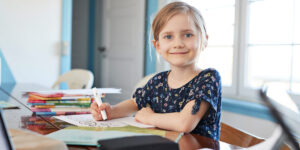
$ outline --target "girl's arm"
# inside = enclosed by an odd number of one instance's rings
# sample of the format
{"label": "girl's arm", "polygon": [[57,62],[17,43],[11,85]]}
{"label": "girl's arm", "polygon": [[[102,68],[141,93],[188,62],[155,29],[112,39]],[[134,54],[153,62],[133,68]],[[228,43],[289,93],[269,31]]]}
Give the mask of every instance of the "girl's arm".
{"label": "girl's arm", "polygon": [[100,112],[102,111],[100,110],[105,110],[107,115],[108,120],[115,118],[118,118],[128,116],[133,113],[137,111],[138,109],[138,108],[135,102],[135,99],[130,99],[123,101],[119,103],[116,105],[112,106],[108,103],[102,103],[100,107],[99,108],[96,102],[94,102],[92,103],[90,108],[92,115],[95,120],[103,120],[103,119]]}
{"label": "girl's arm", "polygon": [[133,99],[129,99],[121,102],[116,105],[112,106],[111,109],[112,109],[111,112],[112,112],[111,115],[111,119],[117,118],[124,117],[128,116],[136,112],[137,110],[138,112],[138,108],[135,102],[135,98]]}
{"label": "girl's arm", "polygon": [[184,109],[180,112],[168,113],[155,113],[148,107],[144,108],[139,111],[138,112],[135,117],[137,121],[147,124],[150,124],[155,126],[159,128],[176,131],[181,132],[189,133],[190,132],[195,128],[198,123],[202,118],[210,106],[208,102],[204,101],[201,102],[199,110],[196,114],[192,115],[192,109],[195,103],[194,99],[185,105]]}

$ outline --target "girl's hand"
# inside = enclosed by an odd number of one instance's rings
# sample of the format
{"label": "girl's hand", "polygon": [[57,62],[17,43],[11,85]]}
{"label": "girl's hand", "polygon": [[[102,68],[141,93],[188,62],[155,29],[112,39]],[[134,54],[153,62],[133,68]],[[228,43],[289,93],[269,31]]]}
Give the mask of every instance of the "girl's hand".
{"label": "girl's hand", "polygon": [[93,118],[97,121],[103,120],[102,116],[100,112],[100,111],[104,110],[106,111],[107,119],[108,120],[112,119],[111,118],[111,115],[112,111],[111,107],[109,103],[102,103],[100,107],[97,106],[99,105],[95,102],[93,102],[90,107],[90,111],[92,114]]}
{"label": "girl's hand", "polygon": [[151,118],[150,120],[151,117],[154,113],[150,107],[145,107],[143,108],[137,112],[135,116],[135,120],[142,123],[151,125],[151,120],[150,122]]}
{"label": "girl's hand", "polygon": [[183,134],[185,135],[181,137],[178,143],[180,147],[180,148],[189,149],[198,149],[202,147],[204,146],[199,143],[203,143],[201,141],[202,138],[200,138],[199,142],[198,139],[191,134]]}

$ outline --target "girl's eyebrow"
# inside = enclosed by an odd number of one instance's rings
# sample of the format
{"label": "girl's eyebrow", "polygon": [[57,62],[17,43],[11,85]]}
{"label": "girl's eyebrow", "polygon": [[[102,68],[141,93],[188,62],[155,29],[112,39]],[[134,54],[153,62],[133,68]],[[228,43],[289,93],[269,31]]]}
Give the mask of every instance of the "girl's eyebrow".
{"label": "girl's eyebrow", "polygon": [[195,32],[191,29],[184,29],[186,30],[182,30],[181,32]]}
{"label": "girl's eyebrow", "polygon": [[[186,29],[182,30],[179,32],[183,33],[190,32],[194,32],[194,30],[190,29]],[[161,35],[170,34],[175,33],[172,31],[164,31],[166,32],[162,32]]]}
{"label": "girl's eyebrow", "polygon": [[162,32],[162,35],[167,34],[172,34],[174,32],[168,31],[164,32]]}

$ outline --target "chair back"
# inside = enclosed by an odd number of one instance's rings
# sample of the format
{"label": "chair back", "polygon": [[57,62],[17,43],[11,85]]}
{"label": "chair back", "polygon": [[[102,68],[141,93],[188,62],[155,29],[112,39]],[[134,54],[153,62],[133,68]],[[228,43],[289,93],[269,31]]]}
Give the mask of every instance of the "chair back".
{"label": "chair back", "polygon": [[59,77],[53,85],[52,88],[54,88],[60,84],[60,83],[65,82],[68,86],[69,89],[88,89],[92,87],[94,80],[94,76],[92,72],[88,70],[82,69],[72,69],[71,71],[67,72]]}
{"label": "chair back", "polygon": [[133,95],[137,88],[139,88],[144,87],[147,83],[156,73],[152,73],[154,74],[150,74],[142,78],[135,86],[132,93]]}
{"label": "chair back", "polygon": [[223,122],[221,122],[220,140],[221,141],[228,143],[232,145],[234,145],[242,147],[249,147],[255,145],[264,141],[263,139],[250,134],[246,132],[235,128]]}

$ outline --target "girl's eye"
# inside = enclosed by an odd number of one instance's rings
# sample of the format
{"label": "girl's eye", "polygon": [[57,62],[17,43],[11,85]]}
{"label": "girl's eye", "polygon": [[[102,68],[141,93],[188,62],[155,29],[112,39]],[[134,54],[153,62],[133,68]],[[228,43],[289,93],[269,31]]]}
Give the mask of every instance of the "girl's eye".
{"label": "girl's eye", "polygon": [[171,39],[173,37],[171,35],[167,35],[163,37],[166,39]]}
{"label": "girl's eye", "polygon": [[193,36],[192,34],[188,33],[184,35],[186,36],[185,37],[189,38]]}

